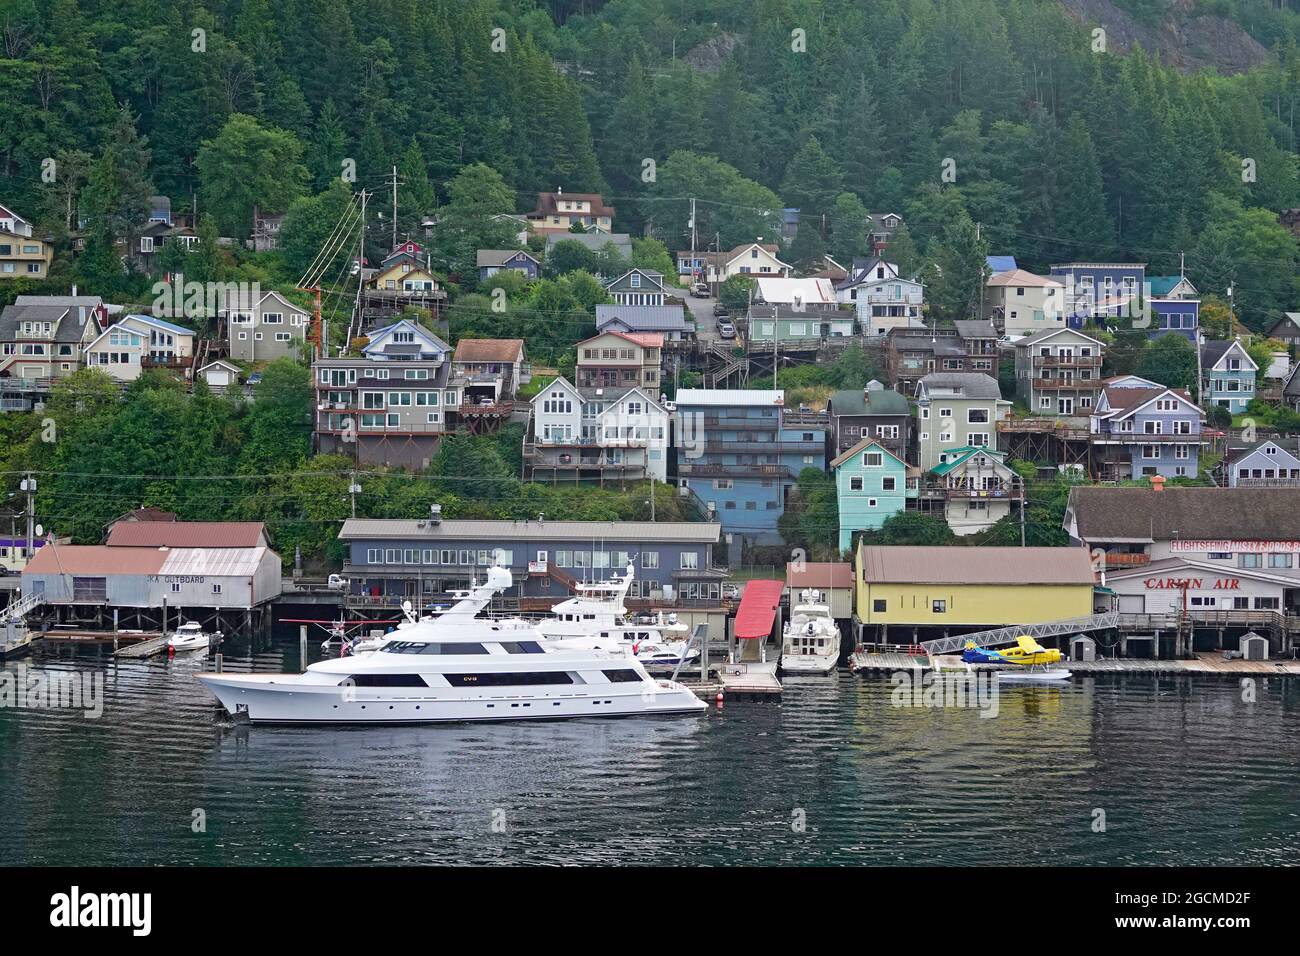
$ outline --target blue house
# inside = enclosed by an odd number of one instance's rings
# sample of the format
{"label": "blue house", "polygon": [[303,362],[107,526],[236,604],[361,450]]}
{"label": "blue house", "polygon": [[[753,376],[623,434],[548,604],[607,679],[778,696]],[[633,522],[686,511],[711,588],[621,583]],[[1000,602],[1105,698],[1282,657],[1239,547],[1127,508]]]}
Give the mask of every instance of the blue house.
{"label": "blue house", "polygon": [[839,519],[838,547],[842,552],[852,550],[855,532],[879,529],[888,518],[905,510],[907,498],[917,496],[917,482],[908,482],[906,462],[875,439],[870,437],[862,439],[831,462],[836,481]]}
{"label": "blue house", "polygon": [[675,444],[679,484],[696,496],[706,509],[720,520],[723,532],[750,544],[779,544],[777,521],[784,512],[787,494],[803,468],[825,469],[827,417],[822,413],[790,412],[784,408],[784,390],[729,390],[685,389],[677,391]]}
{"label": "blue house", "polygon": [[1225,467],[1229,487],[1300,487],[1300,441],[1295,436],[1271,438],[1251,443],[1242,448],[1230,449]]}
{"label": "blue house", "polygon": [[520,250],[501,250],[481,249],[476,252],[476,264],[481,282],[496,273],[507,270],[519,272],[530,280],[535,279],[540,275],[541,267],[539,260],[528,252]]}
{"label": "blue house", "polygon": [[1227,408],[1235,415],[1244,412],[1255,396],[1256,375],[1258,367],[1239,340],[1206,342],[1201,345],[1201,361],[1203,378],[1202,389],[1203,407],[1219,406]]}
{"label": "blue house", "polygon": [[1167,477],[1197,477],[1204,419],[1204,413],[1185,391],[1172,389],[1132,376],[1109,380],[1090,418],[1091,442],[1097,454],[1101,478],[1110,480],[1133,479],[1156,475]]}
{"label": "blue house", "polygon": [[1098,263],[1076,262],[1051,265],[1050,276],[1065,285],[1064,299],[1067,324],[1074,328],[1082,328],[1090,321],[1097,322],[1129,315],[1136,312],[1144,295],[1145,263]]}
{"label": "blue house", "polygon": [[1181,335],[1194,344],[1197,340],[1199,329],[1199,299],[1159,298],[1152,297],[1148,300],[1151,314],[1150,338],[1156,338],[1170,332]]}

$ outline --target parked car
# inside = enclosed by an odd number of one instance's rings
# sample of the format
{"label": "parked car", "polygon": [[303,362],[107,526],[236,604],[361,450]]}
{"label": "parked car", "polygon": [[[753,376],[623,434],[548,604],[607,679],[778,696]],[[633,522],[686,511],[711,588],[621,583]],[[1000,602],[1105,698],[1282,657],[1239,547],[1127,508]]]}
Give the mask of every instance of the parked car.
{"label": "parked car", "polygon": [[738,600],[740,596],[740,587],[736,584],[724,583],[721,588],[721,593],[724,600]]}
{"label": "parked car", "polygon": [[715,317],[722,316],[726,316],[728,312],[727,308],[720,302],[713,307],[713,314]]}
{"label": "parked car", "polygon": [[257,372],[248,376],[246,380],[246,385],[250,387],[254,387],[261,384],[262,378],[262,373]]}
{"label": "parked car", "polygon": [[730,320],[724,318],[717,321],[717,330],[720,337],[724,339],[732,339],[736,337],[736,328]]}
{"label": "parked car", "polygon": [[709,298],[709,288],[707,284],[703,283],[696,283],[691,286],[690,295],[699,298]]}

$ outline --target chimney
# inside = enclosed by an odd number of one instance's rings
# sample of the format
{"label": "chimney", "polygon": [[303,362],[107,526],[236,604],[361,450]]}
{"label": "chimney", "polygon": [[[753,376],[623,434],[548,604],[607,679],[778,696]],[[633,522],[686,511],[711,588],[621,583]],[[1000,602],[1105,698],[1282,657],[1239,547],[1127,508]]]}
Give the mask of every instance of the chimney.
{"label": "chimney", "polygon": [[1157,492],[1160,492],[1164,490],[1164,486],[1167,479],[1163,476],[1159,475],[1153,475],[1150,479],[1152,489]]}

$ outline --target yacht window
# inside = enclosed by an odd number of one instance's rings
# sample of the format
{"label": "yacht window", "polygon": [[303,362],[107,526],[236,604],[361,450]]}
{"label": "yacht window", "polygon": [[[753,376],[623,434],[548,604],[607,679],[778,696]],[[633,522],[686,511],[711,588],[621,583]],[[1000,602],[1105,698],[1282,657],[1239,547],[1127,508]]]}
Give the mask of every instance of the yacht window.
{"label": "yacht window", "polygon": [[365,687],[428,687],[427,683],[417,674],[391,674],[378,673],[374,674],[361,674],[353,675],[350,679],[354,686]]}
{"label": "yacht window", "polygon": [[534,641],[523,641],[519,642],[501,642],[501,647],[508,653],[513,654],[528,653],[535,654],[544,652],[540,645]]}
{"label": "yacht window", "polygon": [[488,653],[487,649],[481,644],[477,643],[443,643],[441,646],[441,654],[447,655],[466,654],[464,655],[484,654]]}
{"label": "yacht window", "polygon": [[630,669],[619,669],[617,670],[603,670],[602,673],[608,678],[611,683],[628,682],[639,682],[642,680],[641,676],[636,670]]}
{"label": "yacht window", "polygon": [[571,684],[575,682],[568,673],[563,671],[548,672],[468,673],[450,673],[442,675],[455,687],[540,685]]}
{"label": "yacht window", "polygon": [[385,652],[396,653],[438,655],[475,654],[488,654],[486,648],[481,643],[436,643],[409,641],[390,641],[380,649]]}

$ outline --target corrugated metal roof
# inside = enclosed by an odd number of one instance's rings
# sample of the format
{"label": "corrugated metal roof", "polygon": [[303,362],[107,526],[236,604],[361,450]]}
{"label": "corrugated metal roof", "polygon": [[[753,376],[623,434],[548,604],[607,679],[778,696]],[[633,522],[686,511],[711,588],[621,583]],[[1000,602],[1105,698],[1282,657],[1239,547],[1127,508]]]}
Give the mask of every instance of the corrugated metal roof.
{"label": "corrugated metal roof", "polygon": [[269,549],[262,547],[242,548],[183,548],[160,551],[165,557],[161,574],[174,574],[220,576],[253,576]]}
{"label": "corrugated metal roof", "polygon": [[435,524],[424,521],[397,519],[346,519],[339,535],[340,540],[414,538],[427,540],[454,539],[498,541],[503,547],[516,540],[612,540],[716,543],[720,538],[720,524],[712,522],[576,521],[551,520],[537,521],[451,519]]}
{"label": "corrugated metal roof", "polygon": [[778,580],[752,580],[746,583],[735,620],[735,635],[737,639],[764,639],[772,633],[776,609],[780,604],[785,584]]}
{"label": "corrugated metal roof", "polygon": [[63,545],[41,548],[27,566],[27,571],[38,574],[65,574],[101,576],[157,574],[227,577],[252,576],[269,550],[264,547],[238,548],[158,548],[136,547],[124,548],[105,545]]}
{"label": "corrugated metal roof", "polygon": [[1088,551],[1082,547],[1052,547],[873,546],[860,548],[859,568],[865,580],[870,584],[893,583],[905,584],[928,583],[959,584],[1094,584],[1094,576]]}
{"label": "corrugated metal roof", "polygon": [[113,547],[228,548],[251,548],[266,544],[264,524],[260,522],[209,522],[187,521],[166,522],[152,521],[139,522],[119,521],[110,528],[106,544]]}
{"label": "corrugated metal roof", "polygon": [[26,566],[24,573],[39,574],[65,574],[106,576],[110,574],[155,574],[161,571],[167,552],[151,549],[117,549],[102,545],[57,545],[41,548]]}
{"label": "corrugated metal roof", "polygon": [[787,586],[791,588],[849,588],[853,586],[853,573],[851,564],[844,562],[804,562],[801,568],[792,562],[787,564]]}
{"label": "corrugated metal roof", "polygon": [[678,389],[676,403],[679,408],[686,406],[782,406],[784,402],[784,390],[728,389]]}

